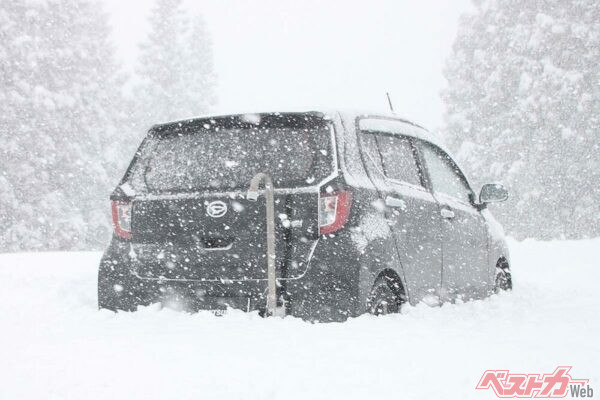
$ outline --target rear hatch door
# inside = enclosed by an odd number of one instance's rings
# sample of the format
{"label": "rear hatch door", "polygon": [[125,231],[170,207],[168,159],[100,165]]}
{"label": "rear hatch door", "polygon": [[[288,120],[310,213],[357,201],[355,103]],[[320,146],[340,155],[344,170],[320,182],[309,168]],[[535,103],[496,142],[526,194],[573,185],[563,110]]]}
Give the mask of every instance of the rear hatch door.
{"label": "rear hatch door", "polygon": [[132,246],[139,265],[138,273],[145,278],[207,281],[248,280],[267,279],[265,195],[261,195],[257,201],[246,200],[246,191],[252,177],[260,171],[271,175],[275,186],[276,252],[280,277],[298,277],[305,271],[311,247],[318,236],[318,211],[319,183],[329,179],[335,171],[332,131],[329,123],[320,117],[306,114],[263,114],[261,115],[225,117],[168,125],[157,130],[131,176],[132,184],[144,190],[134,197],[132,217]]}

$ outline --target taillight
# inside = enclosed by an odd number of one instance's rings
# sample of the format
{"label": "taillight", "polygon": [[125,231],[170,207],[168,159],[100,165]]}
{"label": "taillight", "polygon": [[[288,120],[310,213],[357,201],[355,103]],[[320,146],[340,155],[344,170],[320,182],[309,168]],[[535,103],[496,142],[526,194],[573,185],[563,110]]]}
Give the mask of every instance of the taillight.
{"label": "taillight", "polygon": [[112,201],[112,216],[113,224],[116,235],[124,239],[130,239],[132,235],[131,234],[131,211],[132,207],[130,202],[120,201]]}
{"label": "taillight", "polygon": [[350,213],[352,200],[352,196],[350,192],[338,192],[340,193],[325,194],[321,194],[319,201],[319,225],[321,234],[331,234],[343,228],[347,221]]}

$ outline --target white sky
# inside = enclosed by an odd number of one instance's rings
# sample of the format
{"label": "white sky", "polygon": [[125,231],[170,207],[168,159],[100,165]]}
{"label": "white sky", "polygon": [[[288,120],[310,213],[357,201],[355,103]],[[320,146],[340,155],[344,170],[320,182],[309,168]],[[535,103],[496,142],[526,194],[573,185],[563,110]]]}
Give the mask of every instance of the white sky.
{"label": "white sky", "polygon": [[[204,16],[213,39],[216,72],[219,79],[217,112],[255,111],[305,107],[347,108],[388,111],[385,92],[390,90],[396,112],[432,129],[441,126],[444,107],[438,94],[445,83],[442,73],[445,58],[449,53],[455,34],[459,15],[470,8],[469,0],[400,0],[378,1],[330,0],[326,1],[308,0],[202,0],[188,1],[187,6],[192,13],[199,12]],[[135,60],[137,45],[147,32],[146,18],[154,3],[149,0],[104,0],[110,13],[119,54],[131,69]]]}

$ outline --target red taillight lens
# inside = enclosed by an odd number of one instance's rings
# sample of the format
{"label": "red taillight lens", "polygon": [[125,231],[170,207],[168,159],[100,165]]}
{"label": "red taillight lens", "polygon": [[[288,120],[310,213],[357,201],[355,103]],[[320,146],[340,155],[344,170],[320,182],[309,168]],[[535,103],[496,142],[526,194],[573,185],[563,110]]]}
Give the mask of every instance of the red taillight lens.
{"label": "red taillight lens", "polygon": [[330,234],[335,232],[344,227],[348,219],[350,212],[352,200],[351,192],[338,192],[340,193],[326,194],[321,194],[319,201],[319,225],[321,234]]}
{"label": "red taillight lens", "polygon": [[131,209],[132,207],[130,202],[120,201],[111,201],[112,211],[112,216],[113,224],[116,235],[124,239],[131,239]]}

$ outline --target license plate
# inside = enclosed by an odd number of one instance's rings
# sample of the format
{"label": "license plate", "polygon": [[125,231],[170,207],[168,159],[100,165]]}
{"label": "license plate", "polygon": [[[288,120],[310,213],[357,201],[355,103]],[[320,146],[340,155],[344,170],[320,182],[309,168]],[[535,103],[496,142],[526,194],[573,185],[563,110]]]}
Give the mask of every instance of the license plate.
{"label": "license plate", "polygon": [[219,316],[223,316],[227,314],[228,310],[226,309],[215,309],[211,310],[207,310],[212,313],[214,314],[212,315]]}

